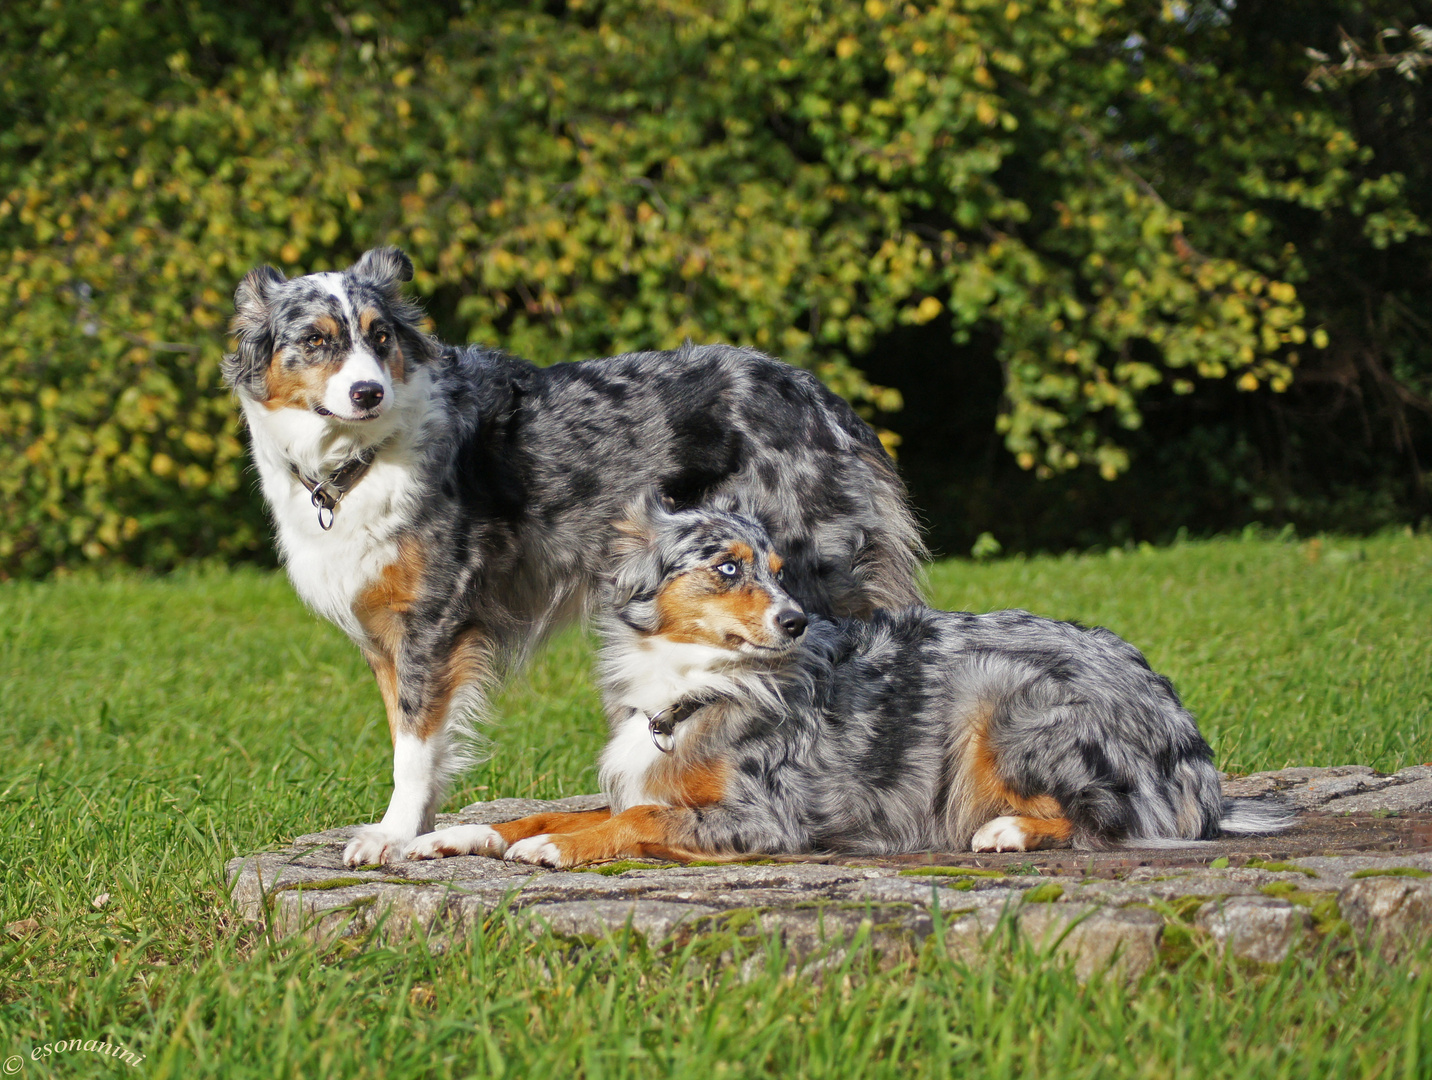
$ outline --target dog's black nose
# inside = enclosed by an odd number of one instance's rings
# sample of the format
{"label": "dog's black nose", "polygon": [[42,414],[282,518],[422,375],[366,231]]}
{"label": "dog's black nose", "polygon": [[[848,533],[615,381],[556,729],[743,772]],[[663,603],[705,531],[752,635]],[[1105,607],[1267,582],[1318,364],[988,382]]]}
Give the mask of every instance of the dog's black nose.
{"label": "dog's black nose", "polygon": [[354,384],[350,390],[350,398],[357,407],[368,411],[376,406],[383,400],[384,392],[380,383],[373,381],[363,381]]}
{"label": "dog's black nose", "polygon": [[807,618],[799,609],[789,608],[777,614],[777,622],[786,633],[792,638],[799,638],[805,630],[808,624]]}

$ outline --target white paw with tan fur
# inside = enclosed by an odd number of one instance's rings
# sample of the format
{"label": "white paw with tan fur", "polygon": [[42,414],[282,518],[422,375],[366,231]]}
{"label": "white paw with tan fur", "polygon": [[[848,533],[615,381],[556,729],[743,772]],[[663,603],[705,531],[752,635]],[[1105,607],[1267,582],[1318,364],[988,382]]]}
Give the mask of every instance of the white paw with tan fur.
{"label": "white paw with tan fur", "polygon": [[510,861],[522,862],[558,868],[562,867],[564,863],[560,850],[552,840],[551,834],[541,834],[517,841],[507,848],[504,858]]}
{"label": "white paw with tan fur", "polygon": [[384,829],[379,825],[367,825],[360,828],[344,849],[343,860],[346,865],[357,866],[389,863],[401,859],[403,850],[411,840],[412,836],[403,836]]}
{"label": "white paw with tan fur", "polygon": [[1027,851],[1028,837],[1014,816],[1004,816],[995,818],[979,829],[974,835],[971,842],[971,850],[978,852]]}
{"label": "white paw with tan fur", "polygon": [[482,855],[492,857],[502,857],[508,845],[500,834],[486,824],[467,824],[448,827],[421,835],[408,844],[404,852],[404,858],[421,860],[466,855]]}

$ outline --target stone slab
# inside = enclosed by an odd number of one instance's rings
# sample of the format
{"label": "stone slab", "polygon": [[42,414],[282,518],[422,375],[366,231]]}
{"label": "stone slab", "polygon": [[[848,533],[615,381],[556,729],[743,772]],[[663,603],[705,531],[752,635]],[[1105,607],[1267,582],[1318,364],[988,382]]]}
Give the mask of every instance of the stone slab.
{"label": "stone slab", "polygon": [[[1016,853],[929,852],[890,857],[826,855],[723,860],[696,866],[635,862],[557,872],[475,856],[355,869],[342,865],[341,850],[354,829],[346,828],[300,836],[288,849],[235,858],[228,867],[232,900],[240,915],[280,936],[400,940],[420,932],[437,948],[480,927],[489,914],[505,905],[536,932],[583,940],[630,931],[661,947],[712,934],[720,955],[747,965],[766,962],[757,941],[779,937],[793,966],[832,963],[858,943],[889,963],[913,956],[939,926],[945,948],[971,962],[986,953],[999,926],[1067,959],[1081,979],[1101,973],[1133,979],[1157,961],[1164,925],[1175,918],[1193,938],[1248,962],[1276,963],[1293,950],[1312,946],[1341,913],[1353,931],[1391,953],[1432,934],[1432,791],[1432,766],[1415,766],[1388,777],[1363,766],[1289,769],[1224,780],[1228,794],[1279,796],[1305,808],[1291,831],[1274,837],[1230,838],[1186,847]],[[549,801],[507,799],[475,804],[439,819],[439,825],[500,821],[539,812],[596,809],[604,804],[600,795]],[[1321,904],[1321,924],[1308,913]]]}
{"label": "stone slab", "polygon": [[1196,912],[1195,925],[1209,933],[1220,949],[1238,958],[1264,964],[1276,964],[1283,960],[1306,932],[1310,921],[1306,911],[1289,901],[1267,896],[1240,896],[1207,902]]}

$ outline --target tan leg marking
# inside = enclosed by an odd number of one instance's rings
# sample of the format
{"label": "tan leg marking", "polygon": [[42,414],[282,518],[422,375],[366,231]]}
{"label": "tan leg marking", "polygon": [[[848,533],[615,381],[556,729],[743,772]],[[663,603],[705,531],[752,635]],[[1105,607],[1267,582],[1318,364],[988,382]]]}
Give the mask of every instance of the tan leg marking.
{"label": "tan leg marking", "polygon": [[1016,816],[1014,820],[1024,832],[1029,841],[1029,845],[1026,850],[1033,850],[1056,845],[1068,841],[1072,833],[1073,825],[1064,817],[1043,818]]}
{"label": "tan leg marking", "polygon": [[492,828],[509,844],[535,835],[568,833],[597,825],[611,818],[610,810],[561,813],[543,813],[507,822],[494,824]]}
{"label": "tan leg marking", "polygon": [[680,850],[672,831],[673,825],[684,818],[689,811],[655,806],[639,806],[610,817],[607,821],[575,832],[537,835],[514,844],[507,852],[508,859],[565,867],[629,856],[676,853]]}
{"label": "tan leg marking", "polygon": [[990,740],[988,729],[992,708],[987,706],[969,722],[972,729],[963,754],[961,775],[951,796],[960,802],[954,813],[970,832],[956,831],[956,835],[970,836],[979,823],[978,836],[987,837],[990,819],[997,817],[1006,830],[1016,823],[1030,846],[1010,849],[1029,850],[1067,841],[1073,830],[1057,800],[1048,794],[1020,795],[1007,783],[999,767],[998,756]]}
{"label": "tan leg marking", "polygon": [[368,635],[369,645],[364,650],[365,658],[374,672],[386,708],[391,734],[396,739],[399,720],[398,682],[395,659],[405,627],[405,615],[420,594],[424,565],[423,551],[417,544],[409,542],[400,547],[398,558],[383,570],[376,581],[359,594],[353,605],[354,614]]}

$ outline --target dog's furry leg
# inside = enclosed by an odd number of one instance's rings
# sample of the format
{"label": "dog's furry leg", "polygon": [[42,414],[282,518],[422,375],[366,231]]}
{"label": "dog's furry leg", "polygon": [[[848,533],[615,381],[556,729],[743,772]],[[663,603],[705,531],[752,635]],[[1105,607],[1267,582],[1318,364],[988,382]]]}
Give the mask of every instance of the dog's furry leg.
{"label": "dog's furry leg", "polygon": [[361,828],[345,848],[344,861],[349,865],[381,864],[401,858],[418,835],[432,833],[437,811],[451,776],[467,762],[460,742],[466,734],[467,717],[478,707],[490,669],[486,637],[472,629],[450,636],[433,648],[417,648],[405,640],[396,643],[395,656],[376,650],[367,653],[386,704],[394,751],[394,790],[382,821]]}
{"label": "dog's furry leg", "polygon": [[680,839],[689,834],[693,811],[688,808],[671,808],[647,805],[634,807],[609,817],[607,821],[575,832],[534,834],[518,840],[507,848],[505,858],[513,861],[526,862],[560,868],[636,854],[638,849],[649,845],[680,846]]}
{"label": "dog's furry leg", "polygon": [[684,861],[703,855],[758,852],[773,853],[806,849],[808,838],[790,836],[771,826],[720,804],[691,807],[635,806],[593,826],[568,833],[541,833],[517,841],[508,848],[504,858],[560,868],[623,857],[669,857]]}
{"label": "dog's furry leg", "polygon": [[404,857],[411,859],[423,859],[470,854],[502,857],[513,842],[535,835],[573,832],[599,824],[612,817],[610,811],[605,809],[592,811],[544,813],[493,825],[477,824],[452,826],[421,835],[405,848]]}
{"label": "dog's furry leg", "polygon": [[1067,842],[1074,831],[1071,822],[1064,818],[1040,818],[1021,816],[1001,816],[993,819],[976,831],[971,841],[971,849],[977,852],[1030,851]]}

